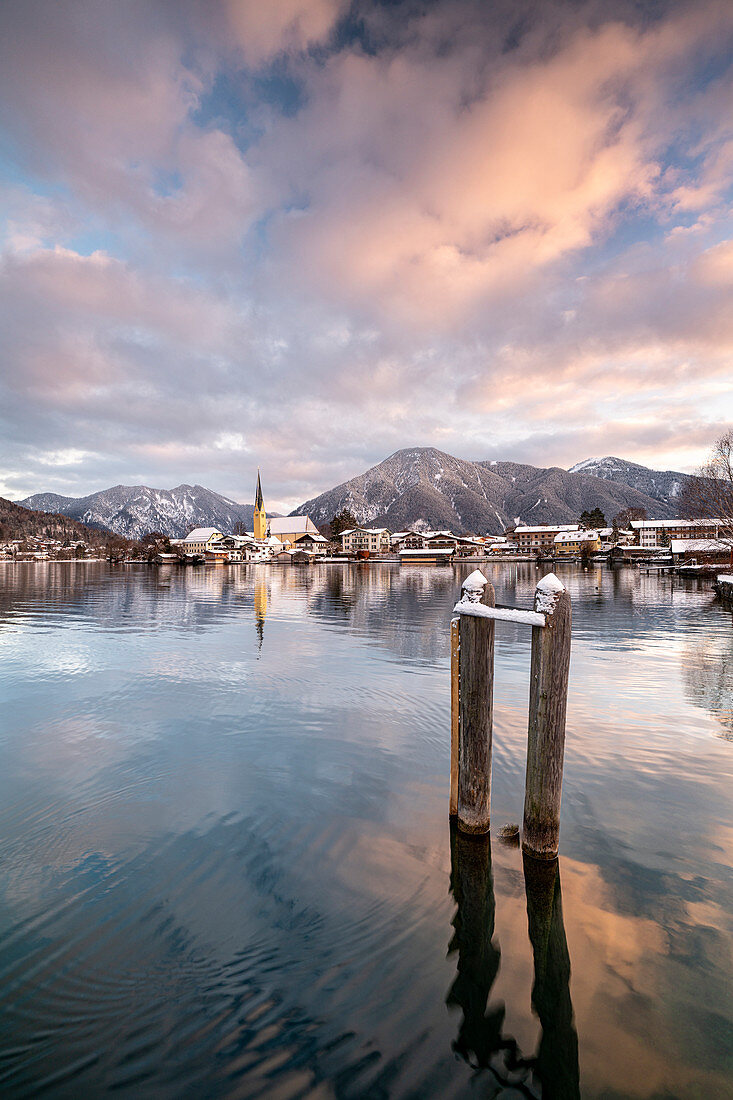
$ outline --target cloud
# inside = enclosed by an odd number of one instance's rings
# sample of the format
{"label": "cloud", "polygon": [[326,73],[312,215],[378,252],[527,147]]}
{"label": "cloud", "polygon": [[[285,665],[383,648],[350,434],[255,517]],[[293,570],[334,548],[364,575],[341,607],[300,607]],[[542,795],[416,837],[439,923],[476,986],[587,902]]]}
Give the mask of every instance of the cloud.
{"label": "cloud", "polygon": [[304,51],[309,47],[326,39],[346,6],[343,0],[272,0],[266,5],[240,0],[226,0],[225,5],[230,28],[247,64],[256,66],[261,65],[281,52]]}
{"label": "cloud", "polygon": [[728,381],[732,364],[730,198],[733,164],[730,117],[732,10],[728,4],[664,4],[643,12],[632,4],[445,3],[360,6],[359,16],[338,0],[164,4],[8,1],[0,17],[0,93],[9,105],[3,194],[7,211],[0,264],[3,322],[2,393],[5,483],[21,494],[50,487],[89,491],[113,481],[207,481],[230,496],[248,494],[254,465],[262,464],[277,503],[294,505],[404,445],[432,444],[469,456],[576,462],[590,449],[654,462],[654,446],[667,465],[693,464],[733,409]]}

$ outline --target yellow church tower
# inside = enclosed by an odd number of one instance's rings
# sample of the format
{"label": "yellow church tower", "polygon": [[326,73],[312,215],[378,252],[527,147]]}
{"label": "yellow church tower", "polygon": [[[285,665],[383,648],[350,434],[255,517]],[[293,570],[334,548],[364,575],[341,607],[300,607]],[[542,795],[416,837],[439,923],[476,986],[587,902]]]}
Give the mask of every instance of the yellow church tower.
{"label": "yellow church tower", "polygon": [[261,485],[259,469],[258,473],[256,495],[254,506],[253,531],[255,539],[259,539],[264,540],[267,536],[267,520],[265,510]]}

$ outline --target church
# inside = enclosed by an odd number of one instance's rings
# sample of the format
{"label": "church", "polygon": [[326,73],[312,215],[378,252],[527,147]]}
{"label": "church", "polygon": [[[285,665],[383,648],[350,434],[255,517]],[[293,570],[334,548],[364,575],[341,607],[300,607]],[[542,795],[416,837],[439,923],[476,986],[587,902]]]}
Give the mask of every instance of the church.
{"label": "church", "polygon": [[274,537],[285,546],[295,546],[296,542],[304,538],[311,548],[315,549],[314,544],[321,542],[325,545],[328,541],[320,535],[316,526],[307,516],[272,517],[268,520],[265,509],[259,469],[254,506],[254,518],[253,523],[255,540],[264,540],[270,537]]}

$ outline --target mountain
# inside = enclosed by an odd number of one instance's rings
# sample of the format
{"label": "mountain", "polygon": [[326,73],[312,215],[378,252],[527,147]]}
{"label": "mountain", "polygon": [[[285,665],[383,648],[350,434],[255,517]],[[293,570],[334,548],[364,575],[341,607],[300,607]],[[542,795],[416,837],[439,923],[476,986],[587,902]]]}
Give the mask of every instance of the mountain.
{"label": "mountain", "polygon": [[159,531],[171,537],[183,537],[192,526],[213,526],[225,533],[232,531],[236,523],[243,522],[251,529],[253,517],[253,506],[239,504],[199,485],[192,486],[184,484],[169,490],[160,490],[143,486],[117,486],[78,498],[65,497],[49,493],[34,494],[19,502],[23,507],[61,513],[96,528],[102,528],[135,540],[152,531]]}
{"label": "mountain", "polygon": [[657,519],[674,516],[673,506],[620,482],[554,467],[546,469],[512,462],[465,461],[430,447],[401,450],[362,474],[302,504],[292,514],[307,514],[319,526],[328,522],[338,512],[347,507],[361,523],[387,527],[394,532],[422,523],[433,529],[449,528],[457,532],[500,533],[518,517],[527,524],[577,521],[582,511],[600,507],[609,522],[614,514],[625,507],[643,508]]}
{"label": "mountain", "polygon": [[612,456],[601,458],[591,458],[578,463],[570,468],[569,473],[579,473],[627,485],[647,495],[655,501],[675,507],[679,495],[689,475],[673,471],[658,471]]}
{"label": "mountain", "polygon": [[55,514],[51,509],[31,510],[16,503],[0,497],[0,541],[6,542],[13,539],[35,536],[73,542],[81,541],[91,545],[104,543],[104,534],[98,530],[90,528],[62,514]]}

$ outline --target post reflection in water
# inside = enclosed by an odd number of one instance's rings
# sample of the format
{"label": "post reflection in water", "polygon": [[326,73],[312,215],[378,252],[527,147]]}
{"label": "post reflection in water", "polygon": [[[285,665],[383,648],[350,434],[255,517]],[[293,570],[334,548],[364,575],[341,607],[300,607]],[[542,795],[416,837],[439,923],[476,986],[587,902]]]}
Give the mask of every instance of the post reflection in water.
{"label": "post reflection in water", "polygon": [[525,855],[523,859],[529,934],[534,956],[534,982],[532,992],[532,1005],[541,1023],[542,1031],[535,1063],[535,1071],[542,1087],[542,1096],[547,1100],[573,1100],[580,1097],[579,1078],[578,1040],[573,1021],[573,1011],[569,987],[570,961],[563,921],[559,861],[536,861]]}
{"label": "post reflection in water", "polygon": [[542,1029],[536,1056],[525,1059],[513,1037],[504,1035],[505,1007],[502,1001],[490,1006],[489,998],[500,967],[501,952],[494,939],[495,910],[490,837],[463,835],[451,824],[451,888],[457,907],[453,922],[454,932],[448,952],[458,951],[457,975],[446,997],[447,1006],[458,1006],[464,1013],[452,1048],[476,1070],[488,1070],[501,1086],[519,1090],[523,1095],[551,1100],[575,1100],[580,1097],[578,1047],[569,988],[570,962],[563,922],[558,861],[539,862],[523,857],[529,934],[534,960],[532,1005]]}
{"label": "post reflection in water", "polygon": [[501,1001],[487,1011],[488,999],[500,966],[500,951],[494,941],[495,901],[491,863],[490,837],[462,834],[451,821],[451,888],[457,907],[453,922],[454,934],[449,945],[449,953],[458,950],[457,975],[446,999],[447,1005],[460,1007],[464,1014],[453,1049],[475,1068],[490,1068],[499,1079],[506,1081],[508,1060],[515,1063],[516,1043],[501,1036],[506,1012]]}

